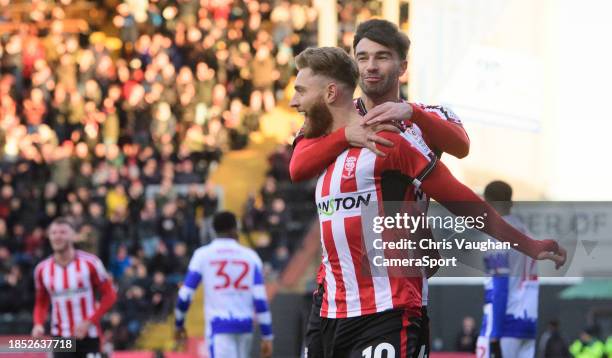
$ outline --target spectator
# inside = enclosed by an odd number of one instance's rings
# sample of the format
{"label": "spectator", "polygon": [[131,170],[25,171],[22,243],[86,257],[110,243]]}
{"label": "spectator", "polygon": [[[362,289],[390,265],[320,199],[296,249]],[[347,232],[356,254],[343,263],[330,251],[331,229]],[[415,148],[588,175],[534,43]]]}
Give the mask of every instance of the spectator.
{"label": "spectator", "polygon": [[561,335],[559,328],[559,321],[553,320],[548,322],[547,329],[542,335],[540,339],[538,357],[543,358],[569,358],[570,356],[568,349],[567,343]]}
{"label": "spectator", "polygon": [[173,273],[183,273],[187,270],[189,263],[189,258],[187,249],[187,245],[183,243],[178,243],[174,249],[174,263],[173,265],[174,269]]}
{"label": "spectator", "polygon": [[[135,262],[134,266],[135,268],[135,275],[130,283],[134,286],[137,286],[145,290],[149,287],[151,283],[151,279],[149,275],[149,270],[146,265],[140,262]],[[155,266],[151,266],[154,268]]]}
{"label": "spectator", "polygon": [[285,201],[281,198],[275,198],[272,202],[270,207],[266,214],[267,218],[267,230],[270,234],[271,238],[269,249],[274,251],[274,256],[273,265],[275,269],[281,270],[288,257],[287,243],[288,239],[287,234],[287,224],[289,221],[289,215],[286,209]]}
{"label": "spectator", "polygon": [[199,206],[203,209],[204,219],[202,225],[202,234],[201,232],[202,243],[207,243],[211,241],[215,236],[214,230],[212,226],[212,221],[213,217],[219,208],[219,201],[216,186],[212,182],[208,181],[205,185],[204,193],[200,194],[199,202]]}
{"label": "spectator", "polygon": [[167,285],[164,273],[160,271],[156,271],[153,275],[153,280],[148,292],[149,297],[148,298],[152,308],[152,312],[156,320],[162,319],[169,313],[173,300],[172,296],[173,292],[170,286]]}
{"label": "spectator", "polygon": [[478,335],[474,318],[470,316],[465,316],[462,322],[462,326],[461,330],[457,335],[455,346],[455,350],[461,352],[475,352],[476,348],[476,343]]}
{"label": "spectator", "polygon": [[192,160],[186,158],[183,162],[179,163],[179,168],[175,177],[175,184],[190,184],[202,182],[202,178],[198,174],[194,172],[194,166]]}
{"label": "spectator", "polygon": [[593,325],[584,329],[577,340],[573,342],[569,349],[570,352],[574,358],[603,358],[605,350],[605,347],[603,343],[597,336],[599,330],[597,326]]}
{"label": "spectator", "polygon": [[23,277],[21,266],[13,265],[5,275],[0,275],[0,289],[3,293],[0,297],[0,312],[4,313],[9,312],[20,312],[29,310],[32,306],[34,301],[31,286],[32,282],[27,278]]}
{"label": "spectator", "polygon": [[166,274],[171,273],[173,270],[172,264],[172,260],[169,255],[167,246],[162,240],[158,244],[156,252],[149,262],[149,268],[159,270]]}
{"label": "spectator", "polygon": [[164,243],[167,248],[172,249],[177,242],[181,239],[180,229],[176,214],[177,214],[177,207],[175,201],[169,201],[163,205],[161,217],[159,219],[158,226],[157,230],[161,239]]}
{"label": "spectator", "polygon": [[115,256],[111,261],[110,265],[109,270],[115,279],[119,280],[121,279],[126,268],[131,265],[131,260],[128,254],[126,245],[120,245]]}
{"label": "spectator", "polygon": [[125,212],[128,208],[128,198],[126,194],[124,186],[121,184],[116,184],[113,189],[109,191],[106,197],[106,205],[108,218],[114,215],[118,212]]}
{"label": "spectator", "polygon": [[144,321],[150,312],[150,305],[146,302],[145,291],[141,286],[131,286],[126,292],[125,296],[120,298],[117,305],[119,310],[122,312],[125,319],[128,332],[132,337],[136,337],[140,331]]}
{"label": "spectator", "polygon": [[146,259],[149,259],[154,256],[156,250],[159,243],[158,233],[156,227],[157,224],[156,219],[156,208],[155,201],[151,199],[146,200],[143,208],[140,213],[140,218],[136,224],[136,234],[138,238]]}
{"label": "spectator", "polygon": [[9,273],[14,264],[11,252],[7,246],[1,245],[0,248],[0,275],[3,276]]}
{"label": "spectator", "polygon": [[127,350],[130,346],[130,342],[134,339],[133,335],[129,332],[128,328],[124,321],[123,316],[118,312],[113,312],[110,314],[108,326],[105,331],[105,335],[106,341],[112,342],[112,346],[110,350]]}

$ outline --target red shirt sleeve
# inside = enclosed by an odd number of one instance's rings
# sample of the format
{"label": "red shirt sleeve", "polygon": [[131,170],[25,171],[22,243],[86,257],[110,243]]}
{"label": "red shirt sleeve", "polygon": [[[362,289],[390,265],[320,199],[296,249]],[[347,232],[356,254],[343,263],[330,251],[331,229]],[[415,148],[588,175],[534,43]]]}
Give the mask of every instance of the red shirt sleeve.
{"label": "red shirt sleeve", "polygon": [[413,114],[410,120],[419,126],[429,146],[435,151],[445,152],[458,158],[462,158],[468,155],[470,146],[470,141],[466,131],[458,118],[446,108],[439,106],[423,106],[411,103],[413,110]]}
{"label": "red shirt sleeve", "polygon": [[289,167],[290,175],[293,182],[297,182],[313,178],[324,170],[345,150],[349,147],[345,134],[345,128],[341,128],[328,135],[317,138],[305,138],[297,139],[294,148]]}
{"label": "red shirt sleeve", "polygon": [[115,290],[112,285],[110,280],[107,280],[98,286],[97,291],[100,292],[100,301],[98,306],[93,315],[88,319],[93,323],[98,323],[100,319],[105,313],[109,311],[116,301],[117,295]]}
{"label": "red shirt sleeve", "polygon": [[[558,244],[552,240],[534,240],[527,236],[504,221],[494,209],[467,187],[456,179],[442,162],[438,162],[436,166],[429,175],[423,182],[421,188],[432,198],[439,202],[451,212],[456,215],[471,217],[481,216],[486,214],[485,225],[482,231],[500,241],[512,243],[513,248],[535,259],[542,252],[558,252]],[[468,205],[465,203],[474,203],[474,205]]]}
{"label": "red shirt sleeve", "polygon": [[34,276],[35,282],[35,303],[33,313],[33,322],[36,326],[38,324],[43,325],[46,321],[49,309],[50,301],[50,297],[46,288],[43,283],[42,276],[42,266],[38,266],[35,270]]}
{"label": "red shirt sleeve", "polygon": [[116,292],[112,285],[111,280],[107,275],[101,262],[91,263],[93,262],[88,262],[92,285],[95,291],[100,294],[100,301],[93,315],[88,319],[93,323],[97,323],[100,319],[113,305],[116,301],[117,297]]}
{"label": "red shirt sleeve", "polygon": [[[383,138],[390,140],[394,143],[394,147],[387,147],[377,144],[377,148],[387,155],[385,158],[385,168],[399,169],[401,173],[413,179],[417,177],[426,170],[431,161],[431,157],[423,153],[429,151],[421,137],[413,136],[415,142],[412,144],[398,134],[390,132],[381,132],[377,134]],[[418,150],[415,146],[420,146],[422,151]]]}

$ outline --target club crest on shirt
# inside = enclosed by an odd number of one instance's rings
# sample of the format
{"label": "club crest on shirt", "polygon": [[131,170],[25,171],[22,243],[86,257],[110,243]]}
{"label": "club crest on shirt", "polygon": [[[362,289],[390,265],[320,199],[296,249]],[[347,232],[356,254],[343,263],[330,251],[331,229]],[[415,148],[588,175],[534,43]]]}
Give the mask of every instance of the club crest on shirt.
{"label": "club crest on shirt", "polygon": [[420,152],[425,155],[427,155],[432,151],[427,145],[422,136],[417,132],[413,126],[410,126],[403,134],[404,138],[406,138],[411,145]]}
{"label": "club crest on shirt", "polygon": [[346,180],[353,179],[355,176],[357,157],[355,156],[348,156],[345,160],[342,175],[342,179]]}

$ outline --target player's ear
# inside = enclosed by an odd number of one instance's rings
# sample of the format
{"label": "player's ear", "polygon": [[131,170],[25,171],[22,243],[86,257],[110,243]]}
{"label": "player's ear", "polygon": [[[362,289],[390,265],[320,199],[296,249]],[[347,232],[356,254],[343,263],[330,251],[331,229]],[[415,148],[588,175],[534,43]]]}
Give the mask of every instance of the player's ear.
{"label": "player's ear", "polygon": [[339,89],[336,83],[332,82],[331,82],[326,86],[326,90],[324,98],[327,104],[331,104],[335,102],[339,95]]}
{"label": "player's ear", "polygon": [[407,62],[408,62],[407,60],[403,60],[402,62],[401,60],[400,69],[401,69],[400,76],[401,76],[406,72],[407,68]]}

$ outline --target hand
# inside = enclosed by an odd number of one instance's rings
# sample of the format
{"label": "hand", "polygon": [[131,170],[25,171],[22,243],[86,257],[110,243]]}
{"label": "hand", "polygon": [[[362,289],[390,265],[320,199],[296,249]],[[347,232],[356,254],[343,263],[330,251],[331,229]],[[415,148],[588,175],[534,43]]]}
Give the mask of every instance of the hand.
{"label": "hand", "polygon": [[86,337],[89,329],[92,323],[88,320],[84,320],[75,327],[75,335],[76,339],[82,339]]}
{"label": "hand", "polygon": [[357,122],[351,122],[345,129],[345,135],[347,140],[351,146],[366,148],[370,150],[379,156],[385,156],[385,154],[376,147],[376,143],[385,146],[390,147],[394,146],[392,142],[376,135],[375,133],[382,131],[391,131],[397,133],[401,132],[398,128],[390,124],[381,124],[373,126],[364,126]]}
{"label": "hand", "polygon": [[187,339],[187,335],[186,331],[184,327],[179,327],[181,328],[176,328],[175,335],[174,334],[175,344],[178,348],[179,347],[183,346]]}
{"label": "hand", "polygon": [[393,121],[406,121],[411,119],[413,114],[413,108],[409,103],[401,102],[386,102],[371,109],[363,118],[363,124],[369,125],[392,122]]}
{"label": "hand", "polygon": [[272,357],[273,346],[272,341],[273,340],[265,340],[265,339],[261,341],[261,357],[264,358],[268,358]]}
{"label": "hand", "polygon": [[34,338],[38,338],[44,335],[45,333],[44,326],[39,324],[35,324],[32,329],[31,334]]}
{"label": "hand", "polygon": [[567,252],[562,246],[558,245],[556,252],[550,251],[544,251],[539,253],[537,257],[538,260],[550,260],[554,262],[557,270],[565,264],[567,257]]}

